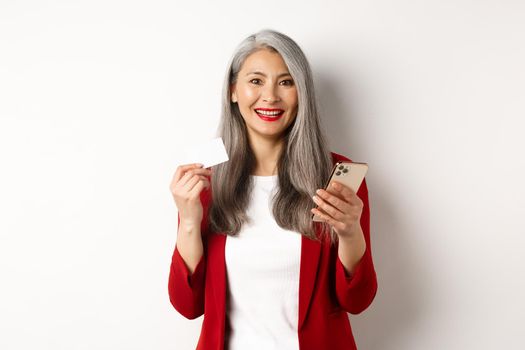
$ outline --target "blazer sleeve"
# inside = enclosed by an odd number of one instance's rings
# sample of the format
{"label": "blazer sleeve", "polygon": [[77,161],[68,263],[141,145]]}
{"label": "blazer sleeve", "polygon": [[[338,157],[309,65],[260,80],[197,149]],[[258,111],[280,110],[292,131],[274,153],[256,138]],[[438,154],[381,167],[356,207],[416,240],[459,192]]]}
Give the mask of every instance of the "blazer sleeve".
{"label": "blazer sleeve", "polygon": [[[207,218],[207,203],[205,190],[201,194],[201,201],[203,204],[203,219],[201,223],[201,231],[203,242],[203,254],[196,267],[193,273],[191,274],[176,245],[171,260],[171,262],[168,285],[168,289],[170,301],[173,306],[180,314],[189,319],[194,319],[204,314],[204,298],[206,265],[206,256]],[[180,215],[178,215],[178,225],[180,225]]]}
{"label": "blazer sleeve", "polygon": [[375,297],[377,290],[377,279],[372,258],[372,253],[370,235],[370,214],[367,185],[364,179],[357,193],[358,197],[363,201],[363,209],[360,222],[364,235],[366,243],[366,249],[364,254],[355,269],[352,275],[347,274],[337,252],[337,244],[336,249],[335,282],[336,284],[336,295],[339,303],[344,310],[352,314],[358,314],[365,310],[372,302]]}

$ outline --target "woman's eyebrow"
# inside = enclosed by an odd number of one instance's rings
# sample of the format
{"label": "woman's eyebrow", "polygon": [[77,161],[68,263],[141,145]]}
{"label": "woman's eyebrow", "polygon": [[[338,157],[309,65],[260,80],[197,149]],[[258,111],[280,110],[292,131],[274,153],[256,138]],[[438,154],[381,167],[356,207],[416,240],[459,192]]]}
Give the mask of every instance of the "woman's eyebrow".
{"label": "woman's eyebrow", "polygon": [[[248,76],[246,75],[256,74],[261,75],[265,77],[267,76],[263,73],[259,71],[252,71],[254,72],[250,72],[245,75]],[[291,76],[291,74],[287,72],[285,72],[280,74],[276,77],[279,78],[283,76]]]}

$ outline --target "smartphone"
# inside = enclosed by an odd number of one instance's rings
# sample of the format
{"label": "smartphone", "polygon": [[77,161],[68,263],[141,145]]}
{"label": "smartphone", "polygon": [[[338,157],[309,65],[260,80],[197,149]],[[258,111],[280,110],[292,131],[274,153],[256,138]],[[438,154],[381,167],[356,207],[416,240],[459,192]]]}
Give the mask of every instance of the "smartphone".
{"label": "smartphone", "polygon": [[[363,181],[368,170],[368,164],[364,163],[344,161],[339,161],[334,165],[331,176],[330,176],[325,188],[328,192],[328,188],[332,182],[332,181],[336,181],[351,188],[356,192],[357,192],[360,186]],[[312,214],[312,220],[320,222],[322,220],[317,214]],[[317,206],[316,208],[322,212],[324,211]]]}

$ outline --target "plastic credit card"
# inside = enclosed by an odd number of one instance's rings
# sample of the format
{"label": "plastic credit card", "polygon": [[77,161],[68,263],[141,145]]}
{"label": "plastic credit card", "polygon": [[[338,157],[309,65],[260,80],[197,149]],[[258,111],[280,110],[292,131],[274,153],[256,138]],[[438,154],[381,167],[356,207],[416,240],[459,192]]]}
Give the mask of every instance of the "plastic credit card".
{"label": "plastic credit card", "polygon": [[202,141],[184,150],[181,164],[200,163],[206,168],[225,162],[229,160],[223,141],[221,137]]}

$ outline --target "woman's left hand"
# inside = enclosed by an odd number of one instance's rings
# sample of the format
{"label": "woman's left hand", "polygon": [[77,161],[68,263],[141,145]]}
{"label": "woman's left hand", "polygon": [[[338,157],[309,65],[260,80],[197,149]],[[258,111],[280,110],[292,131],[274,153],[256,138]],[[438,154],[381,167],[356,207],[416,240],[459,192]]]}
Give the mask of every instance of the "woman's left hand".
{"label": "woman's left hand", "polygon": [[363,208],[363,202],[352,189],[338,182],[332,181],[327,191],[322,189],[317,189],[317,195],[313,197],[314,201],[324,212],[315,208],[311,208],[311,212],[321,217],[321,219],[331,225],[340,239],[349,239],[360,238],[363,234],[360,224],[360,220]]}

